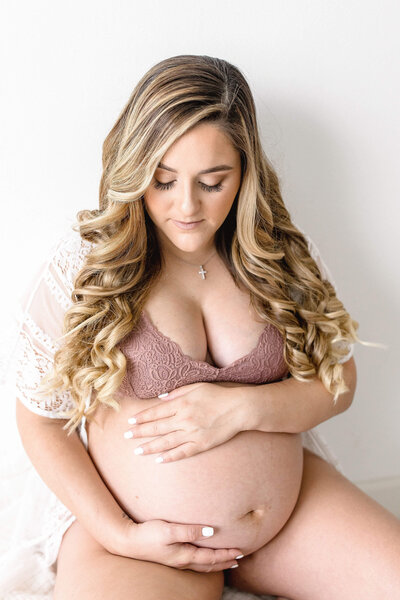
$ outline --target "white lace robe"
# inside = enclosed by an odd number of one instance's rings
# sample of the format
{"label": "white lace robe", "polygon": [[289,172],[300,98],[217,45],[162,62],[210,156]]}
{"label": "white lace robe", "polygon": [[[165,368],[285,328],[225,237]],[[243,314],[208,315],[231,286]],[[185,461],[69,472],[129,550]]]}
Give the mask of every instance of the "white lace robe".
{"label": "white lace robe", "polygon": [[[36,472],[20,444],[13,457],[4,458],[0,473],[2,496],[0,503],[0,528],[2,542],[0,546],[0,598],[4,600],[19,599],[40,600],[50,600],[55,578],[55,563],[63,534],[76,518],[47,487]],[[39,269],[17,307],[15,337],[11,353],[7,346],[7,358],[3,358],[3,399],[14,406],[16,397],[31,411],[49,418],[62,418],[65,410],[70,407],[72,402],[69,392],[58,394],[54,393],[44,400],[36,400],[33,395],[43,375],[50,369],[55,351],[58,346],[57,338],[62,334],[63,315],[72,303],[71,296],[74,278],[91,247],[91,243],[82,240],[77,232],[69,230],[51,250],[47,261]],[[303,445],[320,455],[342,472],[341,465],[319,432],[314,429],[302,433]],[[336,287],[331,274],[321,257],[315,243],[306,235],[310,250],[324,277]],[[254,596],[225,589],[223,598],[249,598]],[[87,449],[85,419],[79,431],[83,443]],[[353,355],[353,344],[348,353],[343,362]]]}

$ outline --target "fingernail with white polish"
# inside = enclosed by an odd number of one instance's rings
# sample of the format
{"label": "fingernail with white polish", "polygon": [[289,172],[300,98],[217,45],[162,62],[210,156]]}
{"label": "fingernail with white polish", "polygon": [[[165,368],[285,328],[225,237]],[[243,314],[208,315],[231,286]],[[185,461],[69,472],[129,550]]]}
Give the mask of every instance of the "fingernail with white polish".
{"label": "fingernail with white polish", "polygon": [[135,449],[134,452],[135,455],[143,454],[144,451],[142,447],[139,447]]}
{"label": "fingernail with white polish", "polygon": [[164,393],[163,393],[159,395],[158,394],[158,398],[163,398],[167,396],[168,396],[168,392]]}
{"label": "fingernail with white polish", "polygon": [[130,418],[128,420],[129,425],[130,424],[136,424],[136,418],[134,417]]}
{"label": "fingernail with white polish", "polygon": [[244,557],[244,555],[242,554],[234,558],[236,559],[240,559]]}
{"label": "fingernail with white polish", "polygon": [[202,528],[202,535],[208,537],[213,535],[214,534],[214,530],[213,527],[212,527],[207,526]]}
{"label": "fingernail with white polish", "polygon": [[127,439],[129,439],[133,437],[133,433],[130,431],[128,431],[124,433],[124,437]]}
{"label": "fingernail with white polish", "polygon": [[238,564],[235,564],[230,567],[231,568],[235,568],[239,566]]}
{"label": "fingernail with white polish", "polygon": [[160,456],[156,458],[155,461],[156,463],[160,463],[164,461],[162,460],[164,460],[162,456]]}

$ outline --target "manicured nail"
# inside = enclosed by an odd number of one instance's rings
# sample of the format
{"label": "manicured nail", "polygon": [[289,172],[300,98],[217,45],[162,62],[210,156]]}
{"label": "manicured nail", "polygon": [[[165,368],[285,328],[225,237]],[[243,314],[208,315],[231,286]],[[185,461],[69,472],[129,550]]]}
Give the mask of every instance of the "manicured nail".
{"label": "manicured nail", "polygon": [[214,530],[213,527],[212,527],[207,526],[202,528],[202,535],[208,537],[213,535],[214,534]]}
{"label": "manicured nail", "polygon": [[155,461],[156,463],[160,463],[164,461],[162,460],[164,460],[162,456],[160,456],[156,458]]}
{"label": "manicured nail", "polygon": [[235,564],[230,567],[231,568],[235,568],[239,566],[238,564]]}
{"label": "manicured nail", "polygon": [[135,455],[143,454],[144,451],[142,447],[139,447],[135,449],[134,452]]}
{"label": "manicured nail", "polygon": [[132,431],[128,431],[124,433],[124,438],[129,439],[133,437],[133,433]]}
{"label": "manicured nail", "polygon": [[158,394],[158,398],[163,398],[167,396],[168,396],[168,392],[164,393],[163,393],[159,395]]}
{"label": "manicured nail", "polygon": [[130,418],[128,420],[129,425],[130,424],[136,424],[136,418],[134,417]]}
{"label": "manicured nail", "polygon": [[244,555],[242,554],[234,558],[236,559],[240,559],[244,557]]}

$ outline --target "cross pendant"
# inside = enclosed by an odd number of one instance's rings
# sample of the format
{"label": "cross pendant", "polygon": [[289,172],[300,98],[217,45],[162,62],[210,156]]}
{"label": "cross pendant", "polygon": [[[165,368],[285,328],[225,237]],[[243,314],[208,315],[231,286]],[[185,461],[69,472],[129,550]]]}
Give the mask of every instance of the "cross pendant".
{"label": "cross pendant", "polygon": [[200,271],[198,273],[201,275],[202,279],[205,279],[205,274],[207,271],[203,269],[203,267],[204,266],[200,265]]}

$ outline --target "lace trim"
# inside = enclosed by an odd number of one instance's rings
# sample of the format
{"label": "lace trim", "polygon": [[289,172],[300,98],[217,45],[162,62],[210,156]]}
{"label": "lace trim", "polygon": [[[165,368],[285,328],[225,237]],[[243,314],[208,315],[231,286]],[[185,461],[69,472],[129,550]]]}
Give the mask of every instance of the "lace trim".
{"label": "lace trim", "polygon": [[55,254],[51,262],[52,262],[58,276],[66,289],[71,295],[74,288],[73,283],[75,276],[82,266],[85,258],[93,246],[93,244],[82,239],[78,233],[74,231],[64,237],[59,245]]}
{"label": "lace trim", "polygon": [[35,346],[26,331],[20,330],[19,342],[17,350],[15,370],[15,381],[16,395],[23,403],[29,409],[45,416],[50,416],[56,418],[67,418],[61,413],[70,409],[73,405],[73,399],[69,391],[53,392],[48,398],[34,398],[40,382],[43,376],[52,369],[52,359]]}
{"label": "lace trim", "polygon": [[49,335],[40,328],[30,316],[29,314],[26,314],[25,319],[25,324],[33,334],[35,339],[41,343],[50,353],[54,354],[59,347]]}
{"label": "lace trim", "polygon": [[44,274],[44,280],[51,293],[55,298],[59,305],[66,311],[70,307],[72,303],[72,299],[68,297],[58,284],[54,277],[51,273],[49,269],[47,269]]}
{"label": "lace trim", "polygon": [[[35,394],[44,375],[52,369],[54,355],[59,346],[57,342],[38,326],[29,313],[30,303],[41,281],[45,282],[50,292],[60,307],[65,311],[72,305],[72,298],[67,296],[73,292],[73,280],[83,263],[93,244],[82,239],[77,231],[69,231],[58,243],[43,272],[43,276],[38,280],[29,300],[25,311],[21,311],[18,335],[11,361],[11,368],[13,380],[12,385],[15,394],[27,408],[36,413],[47,417],[60,418],[68,418],[66,412],[72,408],[74,403],[71,393],[67,391],[63,391],[50,393],[46,398],[41,397],[35,398]],[[54,269],[55,275],[51,271],[51,265]],[[43,348],[38,349],[39,343]]]}

